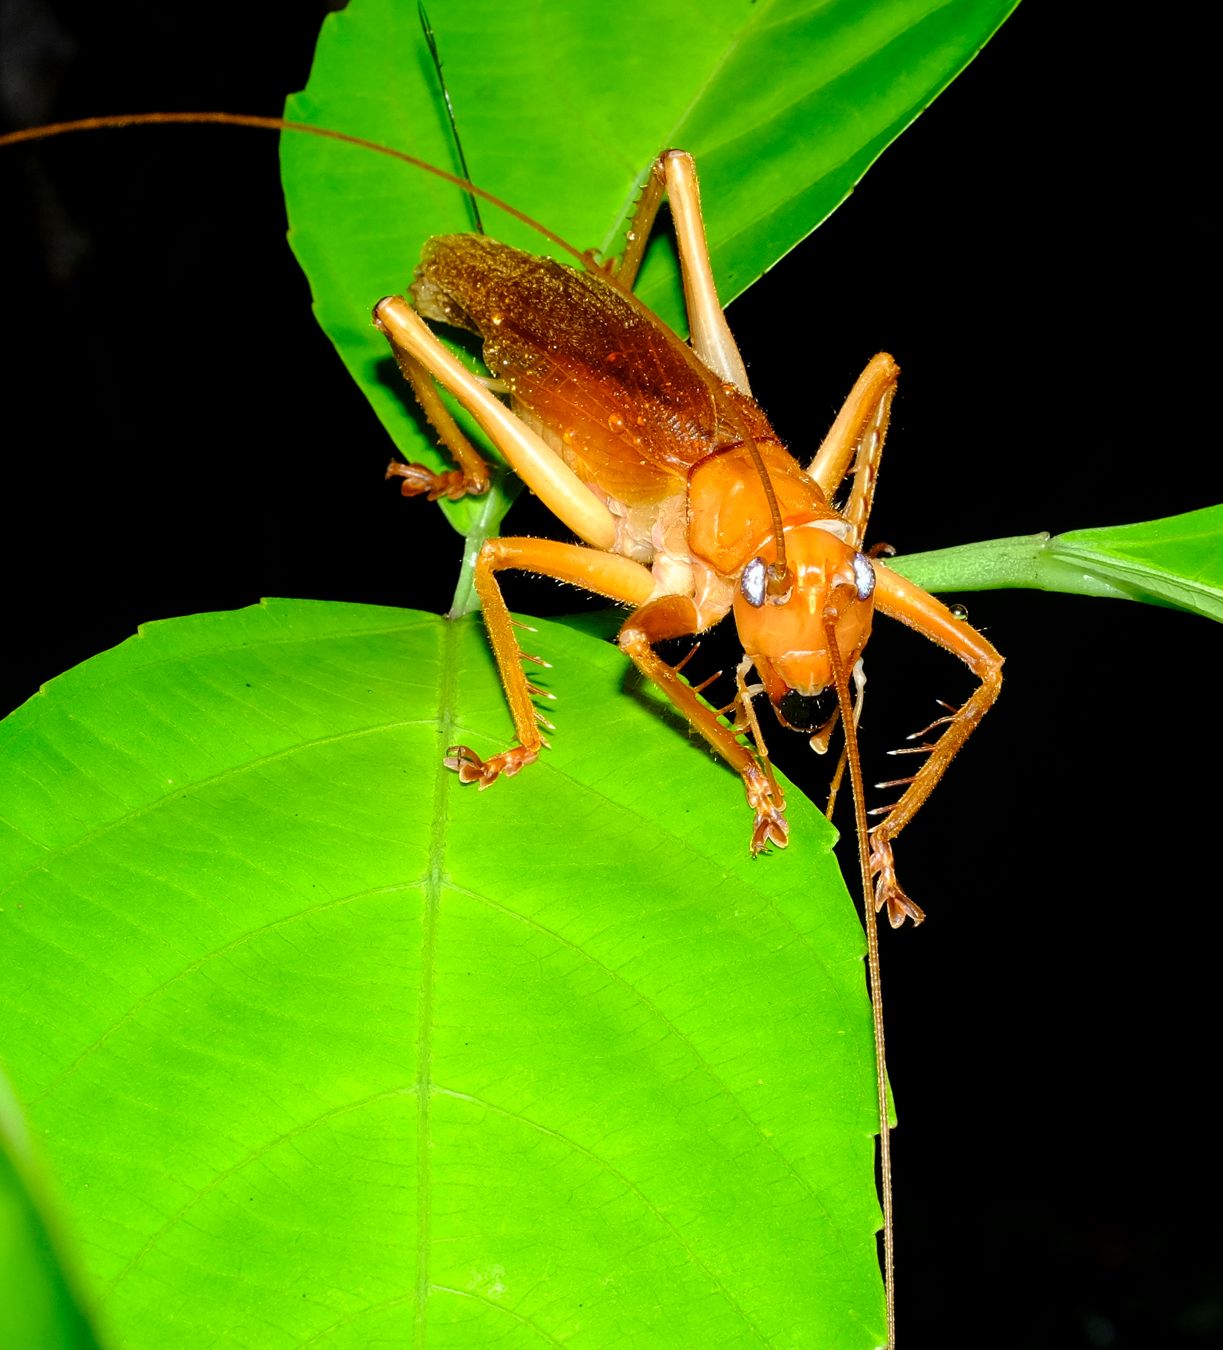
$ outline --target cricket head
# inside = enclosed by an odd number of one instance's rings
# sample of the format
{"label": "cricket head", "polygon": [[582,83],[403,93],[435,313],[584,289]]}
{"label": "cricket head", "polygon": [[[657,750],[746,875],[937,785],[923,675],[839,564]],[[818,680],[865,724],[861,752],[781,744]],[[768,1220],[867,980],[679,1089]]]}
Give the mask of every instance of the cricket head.
{"label": "cricket head", "polygon": [[[846,680],[856,665],[870,633],[876,573],[869,559],[842,540],[826,521],[812,521],[784,527],[785,577],[779,579],[770,574],[779,552],[771,539],[742,570],[733,605],[735,621],[745,654],[752,661],[781,722],[796,730],[818,734],[837,709],[836,668]],[[835,667],[829,642],[836,643]]]}

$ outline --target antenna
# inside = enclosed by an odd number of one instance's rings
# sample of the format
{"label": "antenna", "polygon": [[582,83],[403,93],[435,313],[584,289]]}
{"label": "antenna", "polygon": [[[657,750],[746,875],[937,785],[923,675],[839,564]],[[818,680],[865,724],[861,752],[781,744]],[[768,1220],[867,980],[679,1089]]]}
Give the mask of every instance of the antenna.
{"label": "antenna", "polygon": [[200,112],[160,112],[101,116],[48,124],[33,128],[21,129],[0,135],[0,148],[83,132],[141,126],[209,124],[305,134],[349,144],[393,159],[452,184],[471,196],[488,202],[540,235],[575,260],[585,270],[596,270],[588,255],[534,218],[465,178],[437,167],[417,157],[366,138],[301,122],[263,116],[204,111]]}
{"label": "antenna", "polygon": [[870,864],[869,837],[861,764],[852,704],[836,633],[837,609],[833,600],[823,609],[823,624],[845,738],[845,748],[851,782],[863,893],[863,919],[867,939],[868,973],[876,1055],[876,1080],[879,1116],[880,1161],[880,1185],[883,1212],[884,1270],[888,1350],[894,1350],[896,1329],[894,1275],[894,1228],[889,1108],[878,928]]}

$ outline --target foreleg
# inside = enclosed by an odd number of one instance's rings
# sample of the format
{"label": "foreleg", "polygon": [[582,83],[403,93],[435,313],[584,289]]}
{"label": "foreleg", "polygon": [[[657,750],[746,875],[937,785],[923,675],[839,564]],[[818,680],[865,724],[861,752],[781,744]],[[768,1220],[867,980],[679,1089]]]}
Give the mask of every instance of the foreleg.
{"label": "foreleg", "polygon": [[766,756],[754,754],[680,676],[677,669],[667,663],[654,651],[654,644],[666,639],[694,635],[706,627],[694,602],[686,597],[667,595],[651,601],[627,619],[618,636],[618,644],[644,675],[659,687],[675,707],[729,765],[742,777],[748,801],[755,814],[750,850],[756,855],[770,843],[784,848],[788,841],[788,826],[785,816],[785,801]]}
{"label": "foreleg", "polygon": [[927,755],[916,775],[882,786],[904,786],[904,793],[870,832],[871,870],[875,877],[876,910],[886,906],[892,927],[899,927],[907,916],[920,923],[923,913],[905,894],[896,880],[891,844],[919,810],[954,758],[996,699],[1001,688],[1003,658],[983,636],[927,592],[877,562],[876,567],[875,608],[915,629],[965,662],[981,682],[968,701],[929,728],[944,727],[935,741],[912,748],[911,752]]}

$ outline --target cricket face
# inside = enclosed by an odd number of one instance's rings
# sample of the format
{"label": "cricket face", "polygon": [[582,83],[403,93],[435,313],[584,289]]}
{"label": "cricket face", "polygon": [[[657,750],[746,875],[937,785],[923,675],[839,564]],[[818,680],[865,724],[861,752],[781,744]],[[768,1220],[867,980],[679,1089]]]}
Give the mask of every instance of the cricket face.
{"label": "cricket face", "polygon": [[829,648],[829,624],[835,639],[839,665],[846,679],[856,664],[869,635],[873,613],[874,571],[870,560],[818,523],[806,523],[785,529],[785,555],[789,584],[783,595],[769,595],[768,567],[776,558],[776,545],[770,541],[744,569],[733,605],[737,629],[745,651],[755,667],[781,721],[797,730],[811,732],[823,726],[836,708],[835,674]]}

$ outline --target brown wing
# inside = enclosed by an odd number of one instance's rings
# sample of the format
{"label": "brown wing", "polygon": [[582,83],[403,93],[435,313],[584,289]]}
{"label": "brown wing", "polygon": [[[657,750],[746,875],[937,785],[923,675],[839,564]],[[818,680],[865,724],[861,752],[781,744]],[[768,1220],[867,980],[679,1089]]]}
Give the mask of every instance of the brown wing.
{"label": "brown wing", "polygon": [[542,428],[578,474],[624,503],[650,503],[676,491],[694,464],[724,444],[738,442],[746,432],[742,404],[746,404],[770,433],[754,403],[729,394],[684,342],[641,305],[599,277],[527,254],[480,235],[454,235],[435,238],[427,243],[412,288],[413,301],[423,316],[469,329],[483,338],[485,364],[509,386],[516,407]]}

